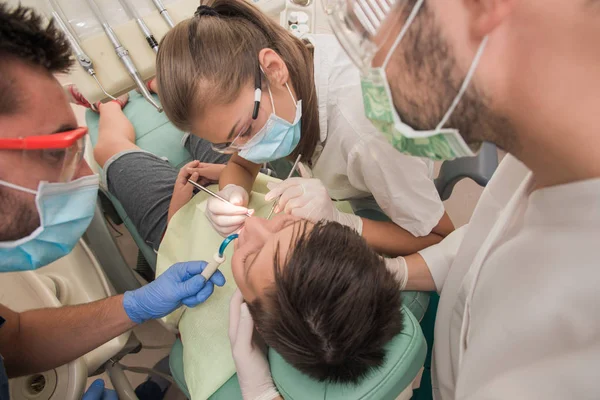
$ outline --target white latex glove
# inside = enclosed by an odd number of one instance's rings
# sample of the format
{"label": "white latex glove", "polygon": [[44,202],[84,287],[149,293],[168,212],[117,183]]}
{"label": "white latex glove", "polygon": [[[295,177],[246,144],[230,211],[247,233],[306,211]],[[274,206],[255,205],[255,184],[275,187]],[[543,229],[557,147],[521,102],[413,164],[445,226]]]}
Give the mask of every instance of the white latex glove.
{"label": "white latex glove", "polygon": [[234,204],[235,206],[225,203],[214,197],[210,197],[207,203],[206,216],[211,224],[218,233],[225,237],[235,232],[242,227],[244,222],[247,217],[246,213],[249,211],[246,207],[249,200],[248,194],[244,188],[234,184],[229,184],[217,193],[222,197]]}
{"label": "white latex glove", "polygon": [[278,206],[275,211],[278,212],[283,211],[287,214],[291,214],[308,220],[315,223],[323,219],[330,221],[334,221],[347,226],[362,234],[362,219],[356,215],[340,212],[335,206],[322,182],[318,179],[297,178],[297,177],[288,179],[278,184],[270,183],[267,185],[270,191],[265,197],[266,202],[276,200],[280,196]]}
{"label": "white latex glove", "polygon": [[402,257],[397,257],[395,258],[385,258],[386,267],[394,276],[394,277],[400,286],[400,290],[404,290],[407,284],[408,278],[408,270],[406,260]]}
{"label": "white latex glove", "polygon": [[229,337],[238,380],[244,400],[270,400],[279,396],[272,379],[266,355],[266,347],[259,336],[255,333],[253,320],[245,303],[239,288],[231,298],[230,305]]}

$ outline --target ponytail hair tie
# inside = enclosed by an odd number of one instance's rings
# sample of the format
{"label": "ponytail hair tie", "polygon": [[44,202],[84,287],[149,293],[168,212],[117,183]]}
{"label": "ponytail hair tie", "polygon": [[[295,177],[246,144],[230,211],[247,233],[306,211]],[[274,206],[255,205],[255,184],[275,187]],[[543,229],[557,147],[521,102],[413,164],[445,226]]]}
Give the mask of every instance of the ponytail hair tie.
{"label": "ponytail hair tie", "polygon": [[194,14],[195,17],[200,17],[205,15],[218,17],[219,15],[217,11],[213,8],[209,6],[205,5],[200,5],[197,9]]}

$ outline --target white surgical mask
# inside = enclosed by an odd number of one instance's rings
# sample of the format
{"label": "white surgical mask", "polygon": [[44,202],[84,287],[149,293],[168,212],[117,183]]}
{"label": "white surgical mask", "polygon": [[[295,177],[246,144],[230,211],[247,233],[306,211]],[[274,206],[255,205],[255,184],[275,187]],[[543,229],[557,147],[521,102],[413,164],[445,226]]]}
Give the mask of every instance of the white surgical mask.
{"label": "white surgical mask", "polygon": [[395,108],[388,80],[385,72],[393,53],[402,40],[423,5],[424,0],[418,0],[401,31],[389,51],[382,66],[377,68],[371,68],[368,73],[361,77],[362,94],[366,116],[386,137],[389,142],[400,152],[415,156],[428,158],[434,160],[449,160],[459,157],[474,156],[474,152],[466,143],[457,129],[448,128],[444,127],[460,101],[474,75],[476,69],[487,43],[487,36],[483,39],[465,79],[457,95],[444,116],[435,129],[422,131],[416,130],[402,121]]}

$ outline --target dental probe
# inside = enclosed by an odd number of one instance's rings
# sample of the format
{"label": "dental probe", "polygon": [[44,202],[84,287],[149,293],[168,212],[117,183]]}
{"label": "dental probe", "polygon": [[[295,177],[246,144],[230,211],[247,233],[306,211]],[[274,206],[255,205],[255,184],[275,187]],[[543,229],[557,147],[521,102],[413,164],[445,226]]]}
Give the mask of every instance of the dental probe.
{"label": "dental probe", "polygon": [[[201,190],[214,197],[225,203],[236,206],[224,198],[217,194],[193,181],[190,179],[188,179],[188,182],[198,189]],[[251,218],[252,214],[249,211],[244,214]]]}
{"label": "dental probe", "polygon": [[[295,162],[292,167],[292,168],[287,177],[286,180],[290,178],[296,169],[297,166],[301,158],[301,154],[299,154]],[[269,220],[274,212],[275,208],[279,205],[278,204],[281,197],[280,195],[275,201],[268,215],[267,220]]]}
{"label": "dental probe", "polygon": [[142,32],[148,44],[152,50],[156,53],[158,52],[158,43],[155,38],[151,31],[139,14],[135,8],[130,4],[129,0],[119,0],[123,6],[127,14],[135,20],[138,26]]}
{"label": "dental probe", "polygon": [[211,277],[217,270],[221,264],[226,260],[224,253],[225,249],[229,244],[231,242],[239,236],[238,234],[233,234],[225,238],[220,247],[218,253],[215,253],[214,258],[205,268],[201,274],[204,278],[208,281]]}
{"label": "dental probe", "polygon": [[94,0],[87,0],[88,3],[92,11],[97,19],[101,24],[107,36],[113,45],[117,55],[136,84],[144,98],[157,109],[158,112],[162,112],[161,106],[157,104],[147,88],[129,54],[127,49],[123,47],[114,31],[106,19],[104,15]]}
{"label": "dental probe", "polygon": [[71,47],[72,51],[81,67],[91,76],[93,77],[101,91],[108,97],[115,101],[116,99],[104,89],[97,76],[93,67],[93,63],[90,57],[85,53],[80,44],[75,32],[73,31],[71,26],[67,23],[61,8],[55,0],[49,0],[51,10],[51,14],[54,20],[65,35]]}
{"label": "dental probe", "polygon": [[170,28],[173,28],[175,24],[174,23],[165,7],[162,2],[161,0],[153,0],[153,2],[155,6],[167,24]]}

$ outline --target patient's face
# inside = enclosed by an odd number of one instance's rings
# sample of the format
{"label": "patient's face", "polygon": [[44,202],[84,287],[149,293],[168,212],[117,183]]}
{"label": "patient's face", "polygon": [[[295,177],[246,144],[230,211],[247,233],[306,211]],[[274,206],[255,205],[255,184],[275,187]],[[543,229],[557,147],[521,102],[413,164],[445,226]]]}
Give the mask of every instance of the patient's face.
{"label": "patient's face", "polygon": [[[246,220],[245,225],[234,244],[234,252],[231,263],[234,278],[245,300],[249,303],[261,295],[264,289],[274,282],[274,258],[275,252],[278,247],[281,260],[285,260],[289,250],[293,244],[295,227],[297,229],[299,224],[306,222],[296,217],[285,215],[279,215],[270,220],[255,217],[251,217]],[[308,223],[307,230],[312,229],[312,224]]]}

